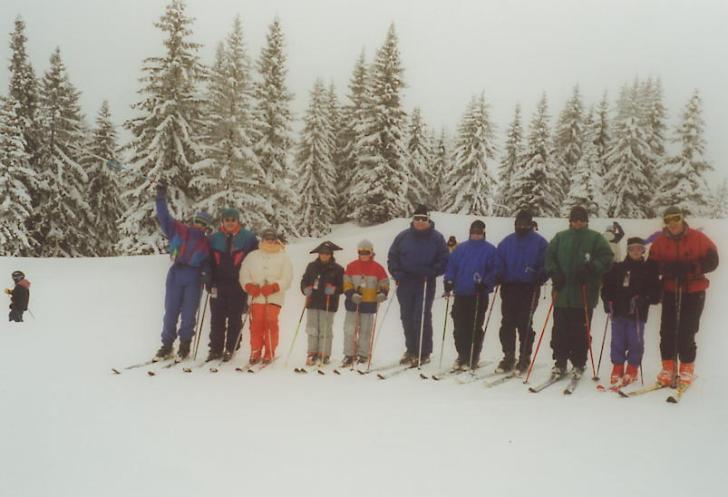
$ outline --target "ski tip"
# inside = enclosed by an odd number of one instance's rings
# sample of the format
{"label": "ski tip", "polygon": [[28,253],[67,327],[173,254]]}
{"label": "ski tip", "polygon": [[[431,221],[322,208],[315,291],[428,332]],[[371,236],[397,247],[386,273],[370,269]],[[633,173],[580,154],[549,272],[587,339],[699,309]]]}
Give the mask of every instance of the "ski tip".
{"label": "ski tip", "polygon": [[618,395],[622,398],[629,398],[629,395],[626,393],[620,390],[617,390]]}
{"label": "ski tip", "polygon": [[341,375],[341,372],[337,369],[335,369],[333,370],[334,374],[339,375]]}
{"label": "ski tip", "polygon": [[594,376],[593,375],[592,380],[596,382],[600,380],[600,377],[598,376]]}
{"label": "ski tip", "polygon": [[218,368],[213,367],[209,368],[209,370],[211,373],[217,373],[219,371]]}
{"label": "ski tip", "polygon": [[317,369],[317,373],[320,375],[325,375],[325,372],[324,371],[319,369],[318,371]]}
{"label": "ski tip", "polygon": [[183,368],[183,372],[187,373],[191,373],[192,371],[192,369],[190,368]]}
{"label": "ski tip", "polygon": [[147,375],[150,376],[155,376],[156,374],[155,372],[151,371],[147,371]]}
{"label": "ski tip", "polygon": [[115,375],[119,375],[122,373],[115,368],[112,368],[111,370]]}
{"label": "ski tip", "polygon": [[387,378],[381,374],[377,374],[378,379],[383,380]]}
{"label": "ski tip", "polygon": [[421,379],[426,380],[430,378],[426,375],[422,373],[419,374],[419,375]]}
{"label": "ski tip", "polygon": [[239,372],[243,372],[243,369],[239,367],[237,367],[236,366],[235,371]]}
{"label": "ski tip", "polygon": [[666,400],[666,402],[676,404],[678,403],[678,399],[673,396],[669,396]]}

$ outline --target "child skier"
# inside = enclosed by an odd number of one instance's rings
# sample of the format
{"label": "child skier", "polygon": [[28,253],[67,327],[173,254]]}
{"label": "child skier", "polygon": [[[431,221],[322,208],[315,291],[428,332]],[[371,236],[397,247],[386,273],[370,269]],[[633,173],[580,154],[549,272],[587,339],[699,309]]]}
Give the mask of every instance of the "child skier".
{"label": "child skier", "polygon": [[14,271],[11,275],[12,279],[15,284],[13,290],[5,288],[5,293],[11,296],[11,300],[9,316],[9,322],[23,322],[23,314],[28,308],[30,282],[25,279],[25,274],[21,271]]}
{"label": "child skier", "polygon": [[332,329],[334,316],[338,308],[339,296],[343,291],[343,267],[336,263],[332,252],[342,249],[329,241],[325,241],[309,253],[318,255],[317,259],[308,264],[300,283],[301,291],[306,297],[306,307],[307,311],[306,332],[308,336],[308,348],[306,366],[314,365],[317,361],[321,364],[328,364],[331,352],[333,335]]}
{"label": "child skier", "polygon": [[261,232],[261,240],[258,249],[251,252],[244,260],[240,269],[240,285],[247,293],[250,299],[251,331],[250,341],[251,345],[250,364],[256,364],[262,359],[264,363],[269,363],[274,359],[279,337],[278,317],[284,301],[284,292],[290,287],[292,280],[292,264],[289,256],[285,253],[282,239],[273,229],[269,228]]}
{"label": "child skier", "polygon": [[352,366],[357,355],[359,364],[368,362],[371,351],[371,345],[370,341],[375,321],[378,305],[386,299],[389,291],[389,281],[385,269],[374,260],[373,244],[367,240],[362,240],[358,245],[358,259],[348,264],[344,273],[343,282],[343,288],[346,296],[345,305],[346,311],[344,327],[344,356],[342,367]]}
{"label": "child skier", "polygon": [[[611,385],[627,385],[634,382],[637,378],[644,351],[644,326],[647,319],[650,304],[659,303],[660,293],[657,265],[652,261],[644,261],[645,243],[640,237],[628,238],[627,247],[628,254],[623,261],[614,265],[603,277],[602,299],[607,313],[612,316],[611,360],[613,367],[610,380]],[[625,360],[627,364],[626,373],[624,366]]]}

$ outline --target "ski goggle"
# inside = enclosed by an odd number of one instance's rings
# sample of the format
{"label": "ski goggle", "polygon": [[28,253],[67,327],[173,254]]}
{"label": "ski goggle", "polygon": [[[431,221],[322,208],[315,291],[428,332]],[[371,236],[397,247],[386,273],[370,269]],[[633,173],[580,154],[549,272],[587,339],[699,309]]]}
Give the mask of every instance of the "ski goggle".
{"label": "ski goggle", "polygon": [[358,255],[363,256],[369,256],[373,253],[369,250],[358,250]]}
{"label": "ski goggle", "polygon": [[677,223],[682,221],[683,217],[681,214],[675,214],[673,215],[669,215],[664,217],[663,219],[665,224]]}
{"label": "ski goggle", "polygon": [[418,215],[413,217],[413,221],[418,222],[427,222],[429,221],[429,217],[427,216],[422,216]]}

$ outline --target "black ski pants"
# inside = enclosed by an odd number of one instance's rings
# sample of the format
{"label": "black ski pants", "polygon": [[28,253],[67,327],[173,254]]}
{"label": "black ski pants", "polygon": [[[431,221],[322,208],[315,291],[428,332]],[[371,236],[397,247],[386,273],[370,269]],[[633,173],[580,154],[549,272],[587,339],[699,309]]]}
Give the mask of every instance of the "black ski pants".
{"label": "black ski pants", "polygon": [[[552,332],[551,346],[553,351],[553,357],[558,367],[565,368],[569,359],[575,368],[584,368],[586,364],[588,344],[584,308],[554,307],[554,321]],[[588,323],[591,323],[593,309],[588,309]]]}
{"label": "black ski pants", "polygon": [[235,350],[242,327],[242,316],[247,307],[246,302],[247,295],[239,290],[234,290],[220,291],[218,288],[218,293],[216,297],[211,296],[210,301],[211,320],[210,339],[209,347],[211,352],[222,352],[223,348],[231,353]]}
{"label": "black ski pants", "polygon": [[530,358],[535,335],[532,325],[532,316],[540,295],[540,287],[532,284],[520,283],[503,283],[500,287],[502,320],[499,335],[504,355],[515,359],[516,341],[516,331],[520,340],[519,357]]}
{"label": "black ski pants", "polygon": [[676,344],[677,346],[677,356],[681,362],[690,363],[695,361],[697,347],[695,340],[695,336],[699,330],[699,324],[705,301],[705,291],[682,294],[679,321],[679,329],[676,334],[678,316],[677,315],[677,302],[676,293],[665,292],[662,302],[662,308],[660,330],[660,352],[663,360],[676,358]]}
{"label": "black ski pants", "polygon": [[[469,361],[471,352],[471,344],[473,344],[473,334],[475,334],[475,344],[473,350],[473,365],[478,363],[483,344],[484,334],[483,327],[486,310],[488,306],[488,295],[484,293],[476,297],[475,295],[467,296],[455,295],[451,314],[454,325],[454,340],[459,359],[465,361]],[[476,310],[476,299],[477,301],[477,313]]]}

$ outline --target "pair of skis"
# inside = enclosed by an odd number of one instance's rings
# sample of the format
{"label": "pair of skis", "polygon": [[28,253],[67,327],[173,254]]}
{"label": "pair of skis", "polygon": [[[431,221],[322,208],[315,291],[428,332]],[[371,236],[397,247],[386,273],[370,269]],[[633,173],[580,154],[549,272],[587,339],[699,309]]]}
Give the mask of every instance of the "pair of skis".
{"label": "pair of skis", "polygon": [[[569,377],[569,374],[551,374],[547,380],[540,384],[535,386],[529,387],[529,392],[534,393],[540,392],[554,384]],[[563,391],[563,394],[570,395],[575,391],[583,375],[584,374],[578,374],[572,373],[567,386]]]}

